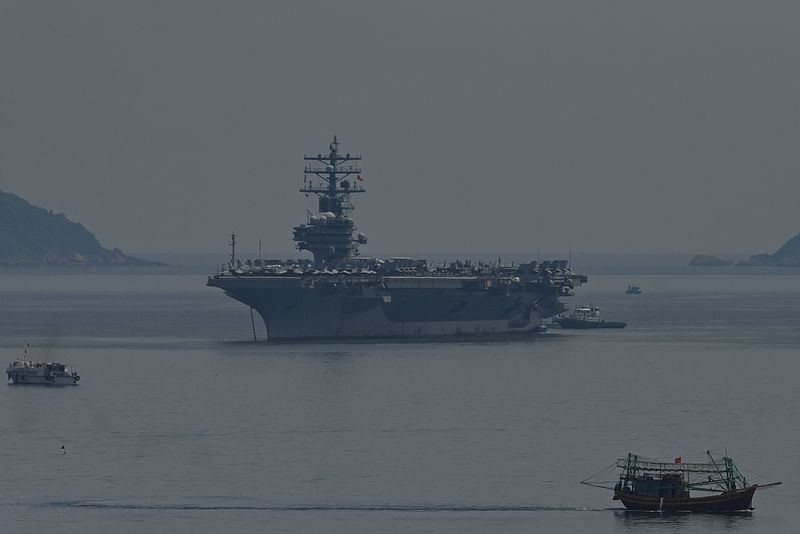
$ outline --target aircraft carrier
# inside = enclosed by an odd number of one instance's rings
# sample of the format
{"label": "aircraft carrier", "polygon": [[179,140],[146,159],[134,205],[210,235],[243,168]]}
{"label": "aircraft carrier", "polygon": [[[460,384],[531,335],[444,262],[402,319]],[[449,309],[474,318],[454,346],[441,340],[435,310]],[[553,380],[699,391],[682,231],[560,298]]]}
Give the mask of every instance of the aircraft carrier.
{"label": "aircraft carrier", "polygon": [[298,249],[311,252],[313,259],[283,260],[241,260],[236,257],[235,235],[232,239],[229,263],[208,279],[207,285],[223,289],[227,295],[257,311],[264,320],[269,341],[304,340],[406,338],[456,336],[491,336],[539,332],[544,330],[542,320],[563,312],[566,308],[558,299],[587,281],[586,276],[573,273],[566,260],[532,261],[515,265],[462,261],[433,266],[425,260],[406,258],[377,259],[359,255],[359,246],[367,243],[367,236],[357,230],[351,215],[354,208],[350,196],[365,192],[359,164],[361,156],[341,153],[335,136],[327,154],[305,155],[305,180],[300,192],[318,197],[318,213],[308,215],[305,223],[294,227],[294,239]]}

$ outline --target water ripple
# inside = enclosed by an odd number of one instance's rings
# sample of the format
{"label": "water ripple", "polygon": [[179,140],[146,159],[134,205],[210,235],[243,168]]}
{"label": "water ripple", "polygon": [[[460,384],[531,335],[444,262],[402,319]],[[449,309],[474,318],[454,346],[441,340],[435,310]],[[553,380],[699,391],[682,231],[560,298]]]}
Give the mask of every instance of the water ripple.
{"label": "water ripple", "polygon": [[596,508],[560,506],[514,505],[497,505],[421,504],[405,505],[383,504],[351,505],[300,504],[296,505],[213,505],[169,503],[164,504],[146,503],[131,503],[85,500],[78,501],[57,501],[46,504],[48,506],[57,507],[110,510],[148,510],[171,511],[275,511],[284,512],[342,511],[359,512],[543,512],[594,512],[616,510],[618,508]]}

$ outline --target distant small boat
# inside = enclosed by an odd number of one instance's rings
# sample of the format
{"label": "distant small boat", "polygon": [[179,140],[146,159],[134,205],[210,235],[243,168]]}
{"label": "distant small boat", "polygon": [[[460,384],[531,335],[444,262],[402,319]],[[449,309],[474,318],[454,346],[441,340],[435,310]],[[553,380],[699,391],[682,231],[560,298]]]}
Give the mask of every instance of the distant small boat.
{"label": "distant small boat", "polygon": [[626,294],[642,294],[642,292],[641,287],[634,285],[629,285],[626,290]]}
{"label": "distant small boat", "polygon": [[[716,459],[707,450],[708,461],[701,463],[684,463],[681,457],[675,458],[674,462],[667,462],[651,460],[629,453],[626,458],[619,459],[607,469],[581,482],[587,485],[614,491],[613,500],[620,500],[627,509],[641,511],[676,512],[732,512],[752,510],[752,499],[757,488],[765,488],[781,484],[781,482],[762,485],[748,483],[730,457]],[[614,481],[596,481],[592,480],[613,468],[621,469],[618,480],[613,487],[606,486]],[[704,492],[704,496],[692,496],[693,492]]]}
{"label": "distant small boat", "polygon": [[[80,377],[75,369],[70,365],[54,362],[38,362],[19,358],[10,363],[6,370],[8,380],[13,384],[24,385],[44,385],[53,386],[78,385]],[[29,345],[26,343],[25,352],[26,356]]]}
{"label": "distant small boat", "polygon": [[80,376],[71,366],[55,362],[36,362],[28,360],[17,359],[10,364],[6,371],[8,378],[13,384],[32,385],[48,385],[52,386],[77,385],[80,380]]}
{"label": "distant small boat", "polygon": [[600,307],[591,304],[587,306],[576,306],[573,312],[567,317],[558,317],[553,320],[564,329],[588,329],[611,328],[625,328],[628,323],[615,321],[605,321],[600,318]]}

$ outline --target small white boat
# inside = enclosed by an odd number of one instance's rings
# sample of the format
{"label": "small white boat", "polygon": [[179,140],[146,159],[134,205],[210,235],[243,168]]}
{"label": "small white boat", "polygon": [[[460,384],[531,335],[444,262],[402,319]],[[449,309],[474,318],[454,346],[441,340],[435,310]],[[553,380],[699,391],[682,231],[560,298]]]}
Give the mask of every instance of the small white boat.
{"label": "small white boat", "polygon": [[[70,365],[54,362],[39,362],[20,358],[16,358],[6,369],[8,380],[11,384],[34,385],[62,386],[69,385],[78,385],[80,378],[75,368]],[[27,341],[23,352],[27,356],[30,345]]]}
{"label": "small white boat", "polygon": [[80,378],[77,372],[72,366],[55,362],[38,362],[20,359],[15,359],[8,367],[6,371],[8,379],[12,384],[61,386],[70,385],[78,385]]}

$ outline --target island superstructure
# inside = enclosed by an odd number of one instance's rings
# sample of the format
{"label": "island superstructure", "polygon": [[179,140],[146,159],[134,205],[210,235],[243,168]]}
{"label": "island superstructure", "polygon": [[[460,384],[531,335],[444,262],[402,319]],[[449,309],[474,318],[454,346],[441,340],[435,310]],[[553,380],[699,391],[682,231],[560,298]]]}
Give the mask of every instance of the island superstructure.
{"label": "island superstructure", "polygon": [[359,163],[362,156],[340,153],[338,140],[334,136],[327,155],[305,156],[304,184],[300,192],[318,196],[318,213],[308,215],[306,223],[294,227],[293,237],[298,249],[311,252],[313,259],[283,260],[238,260],[233,239],[230,261],[222,270],[208,279],[207,285],[223,289],[227,295],[256,310],[263,317],[269,340],[362,339],[455,336],[484,336],[542,331],[542,319],[560,314],[565,308],[558,298],[587,281],[586,276],[573,273],[566,260],[536,261],[514,265],[474,262],[465,259],[432,267],[423,259],[401,258],[380,259],[360,256],[359,246],[367,244],[367,236],[358,231],[350,215],[354,208],[350,196],[364,191]]}

